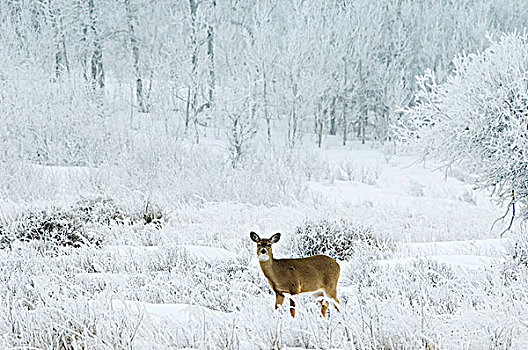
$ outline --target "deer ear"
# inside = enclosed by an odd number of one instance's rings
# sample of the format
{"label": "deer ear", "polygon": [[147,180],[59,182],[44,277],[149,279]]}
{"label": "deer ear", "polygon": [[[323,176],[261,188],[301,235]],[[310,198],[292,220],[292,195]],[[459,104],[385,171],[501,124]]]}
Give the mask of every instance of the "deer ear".
{"label": "deer ear", "polygon": [[252,231],[251,233],[250,231],[250,235],[251,239],[255,242],[257,242],[261,239],[260,238],[257,233],[256,233]]}
{"label": "deer ear", "polygon": [[271,244],[272,243],[276,243],[280,240],[281,234],[282,233],[277,233],[270,237]]}

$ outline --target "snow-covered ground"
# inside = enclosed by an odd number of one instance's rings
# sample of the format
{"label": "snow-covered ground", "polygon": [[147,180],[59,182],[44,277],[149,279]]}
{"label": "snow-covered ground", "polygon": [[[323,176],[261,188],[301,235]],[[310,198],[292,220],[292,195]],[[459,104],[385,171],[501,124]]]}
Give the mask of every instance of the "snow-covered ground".
{"label": "snow-covered ground", "polygon": [[[411,157],[391,154],[385,148],[351,143],[348,147],[334,146],[311,150],[318,164],[325,164],[325,176],[313,175],[304,180],[302,197],[280,204],[253,204],[241,201],[203,201],[178,206],[162,203],[167,221],[161,228],[149,223],[109,224],[90,225],[90,230],[103,236],[102,245],[67,249],[61,254],[48,254],[37,244],[15,242],[11,248],[0,250],[0,268],[4,281],[0,321],[1,347],[19,347],[53,348],[65,343],[74,348],[192,348],[293,349],[392,348],[463,349],[504,348],[525,349],[528,345],[528,272],[514,260],[516,230],[498,238],[503,227],[489,228],[504,210],[491,201],[486,193],[476,192],[467,184]],[[372,233],[390,242],[390,248],[376,256],[359,250],[347,261],[340,261],[342,270],[338,290],[343,312],[332,311],[323,319],[313,299],[297,296],[298,316],[292,320],[287,310],[273,310],[274,298],[258,265],[249,233],[253,229],[265,236],[282,231],[283,237],[274,251],[277,257],[294,256],[296,229],[306,220],[344,220],[372,227]],[[57,174],[56,180],[71,184],[90,169],[44,169]],[[23,205],[6,201],[0,207],[8,222]],[[45,206],[42,200],[32,206]]]}

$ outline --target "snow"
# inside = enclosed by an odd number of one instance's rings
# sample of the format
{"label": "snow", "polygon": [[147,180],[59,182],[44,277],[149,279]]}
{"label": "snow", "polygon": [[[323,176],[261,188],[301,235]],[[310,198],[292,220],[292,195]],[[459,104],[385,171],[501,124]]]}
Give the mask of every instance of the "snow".
{"label": "snow", "polygon": [[398,258],[387,260],[379,260],[378,263],[382,266],[393,266],[405,264],[409,264],[426,259],[431,260],[454,267],[468,268],[477,270],[501,265],[505,262],[504,258],[473,255],[461,255],[451,254],[449,255],[430,255],[418,257]]}
{"label": "snow", "polygon": [[[528,349],[528,228],[522,219],[503,235],[515,199],[517,217],[528,217],[527,120],[528,33],[516,30],[526,25],[526,0],[407,1],[161,1],[119,1],[3,1],[0,7],[0,277],[0,349],[515,349]],[[272,246],[275,259],[336,253],[341,268],[337,291],[340,313],[332,308],[323,318],[319,303],[306,295],[287,296],[282,307],[275,308],[276,297],[260,266],[268,257],[257,253],[251,230],[266,238],[280,231],[282,239]],[[310,228],[328,229],[328,243],[315,234],[309,248],[304,245]],[[296,318],[289,317],[290,300],[296,301]]]}
{"label": "snow", "polygon": [[414,255],[453,255],[465,253],[468,254],[473,254],[477,256],[494,255],[506,255],[513,242],[511,238],[494,238],[492,239],[471,240],[461,241],[433,242],[413,243],[407,244],[403,248],[407,249],[408,253]]}
{"label": "snow", "polygon": [[199,259],[213,262],[217,260],[234,260],[238,257],[236,254],[225,249],[214,247],[183,244],[185,245],[151,246],[140,246],[142,247],[127,245],[116,245],[104,247],[108,251],[122,255],[132,255],[136,256],[147,255],[152,255],[159,254],[161,249],[182,249],[193,257]]}
{"label": "snow", "polygon": [[221,248],[203,246],[193,245],[181,245],[181,248],[190,253],[194,257],[196,258],[213,262],[217,260],[237,260],[237,254]]}
{"label": "snow", "polygon": [[164,319],[168,319],[179,322],[183,324],[188,324],[194,321],[199,321],[205,318],[214,320],[218,322],[225,321],[229,315],[203,307],[195,305],[183,304],[156,304],[127,300],[120,300],[114,299],[111,306],[115,309],[127,309],[136,313],[146,313],[151,316]]}
{"label": "snow", "polygon": [[[498,238],[497,229],[490,231],[491,225],[503,210],[471,186],[436,170],[434,165],[425,166],[406,156],[394,156],[386,163],[379,149],[355,145],[344,150],[337,146],[315,151],[337,169],[353,161],[353,167],[373,169],[351,179],[322,178],[306,181],[306,197],[295,204],[261,205],[239,202],[208,202],[173,209],[166,225],[160,229],[142,224],[110,226],[105,233],[107,240],[100,248],[79,249],[66,255],[46,259],[38,258],[33,248],[20,244],[12,251],[1,251],[0,265],[23,270],[33,281],[20,280],[28,294],[42,292],[41,298],[54,307],[81,313],[75,317],[99,317],[104,327],[97,332],[107,343],[116,337],[112,325],[121,323],[126,327],[139,327],[133,345],[142,348],[163,348],[167,343],[176,348],[206,347],[211,344],[232,344],[237,340],[241,348],[267,347],[275,336],[281,339],[286,349],[303,349],[316,347],[335,348],[351,347],[345,332],[350,331],[357,335],[359,344],[366,344],[372,336],[364,324],[373,324],[375,337],[400,339],[410,346],[423,334],[422,322],[428,323],[430,336],[447,348],[462,346],[488,347],[486,340],[499,323],[516,333],[515,347],[521,349],[528,340],[528,334],[521,325],[525,322],[522,283],[504,287],[504,278],[510,278],[509,283],[521,283],[524,275],[512,265],[511,255],[515,241],[512,237]],[[340,261],[341,275],[338,290],[340,314],[332,308],[326,318],[321,317],[317,301],[305,295],[294,296],[297,306],[296,318],[292,320],[287,307],[274,310],[274,297],[259,265],[254,243],[249,238],[249,231],[255,231],[265,237],[280,231],[283,239],[274,246],[274,256],[280,258],[292,256],[295,228],[307,219],[346,219],[372,227],[373,232],[390,240],[390,250],[376,257],[361,251],[349,261]],[[56,286],[80,293],[72,299],[57,297],[61,292]],[[334,327],[334,346],[321,336],[328,327]],[[21,207],[5,201],[2,208],[12,216]],[[34,313],[45,312],[46,308],[36,307]],[[83,298],[87,298],[88,309],[83,309]],[[69,322],[66,316],[53,322]],[[59,270],[64,266],[63,275],[50,272]],[[425,321],[421,312],[428,314]]]}

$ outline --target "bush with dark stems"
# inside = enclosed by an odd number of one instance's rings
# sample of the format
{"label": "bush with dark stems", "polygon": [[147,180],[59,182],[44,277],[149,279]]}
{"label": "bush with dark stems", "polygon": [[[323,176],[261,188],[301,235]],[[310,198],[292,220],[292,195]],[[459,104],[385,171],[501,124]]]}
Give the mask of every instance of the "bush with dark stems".
{"label": "bush with dark stems", "polygon": [[15,242],[38,242],[43,251],[57,251],[57,247],[69,247],[78,248],[82,246],[100,246],[103,241],[103,237],[95,232],[99,230],[90,229],[96,226],[102,226],[142,224],[151,224],[160,229],[167,219],[160,208],[150,203],[146,204],[143,209],[137,212],[128,212],[122,209],[112,200],[99,198],[87,198],[79,201],[73,205],[62,207],[53,207],[37,210],[30,210],[20,214],[13,218],[6,218],[0,222],[0,248],[10,247]]}
{"label": "bush with dark stems", "polygon": [[359,224],[346,220],[322,220],[318,221],[307,221],[295,229],[295,245],[296,253],[302,256],[307,256],[319,254],[326,254],[338,260],[348,260],[359,253],[365,253],[369,255],[379,255],[386,251],[390,251],[390,242],[386,239],[379,237],[371,226],[367,226]]}

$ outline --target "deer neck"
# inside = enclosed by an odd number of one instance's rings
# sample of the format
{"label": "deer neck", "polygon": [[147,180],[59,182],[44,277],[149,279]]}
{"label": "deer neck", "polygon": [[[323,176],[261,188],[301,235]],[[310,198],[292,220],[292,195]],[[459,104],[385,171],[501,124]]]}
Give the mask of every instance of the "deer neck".
{"label": "deer neck", "polygon": [[266,277],[270,278],[273,274],[273,268],[275,264],[275,260],[272,255],[267,261],[260,260],[259,261],[260,266]]}

